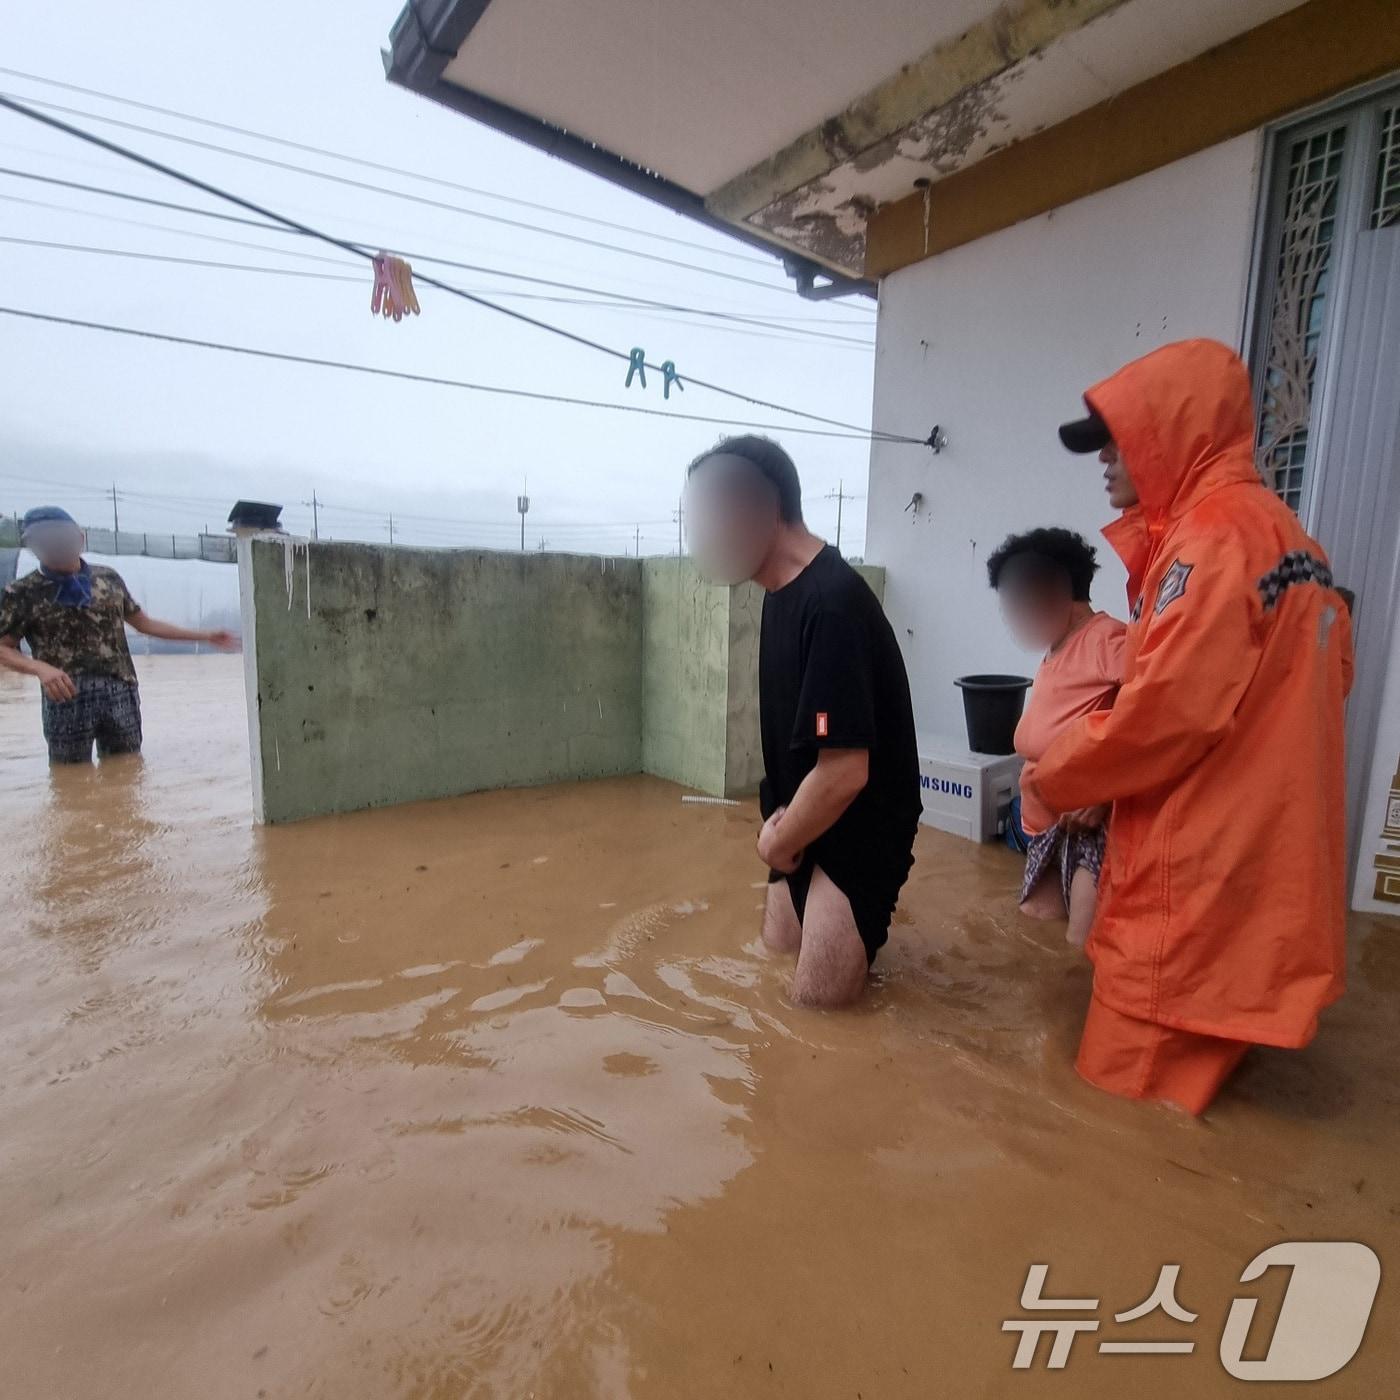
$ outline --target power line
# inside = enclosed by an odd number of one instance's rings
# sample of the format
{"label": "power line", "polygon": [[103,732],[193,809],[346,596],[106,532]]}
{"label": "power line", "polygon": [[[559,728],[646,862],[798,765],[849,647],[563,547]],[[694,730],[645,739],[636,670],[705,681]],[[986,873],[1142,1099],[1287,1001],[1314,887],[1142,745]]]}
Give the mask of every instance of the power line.
{"label": "power line", "polygon": [[[629,532],[639,526],[656,526],[669,523],[661,520],[633,520],[619,521],[535,521],[538,526],[555,530],[598,530],[621,529]],[[471,520],[426,513],[395,511],[396,519],[419,522],[429,525],[452,525],[476,528],[497,528],[513,532],[518,527],[512,522]],[[318,498],[319,509],[345,514],[364,515],[382,519],[383,509],[337,504]]]}
{"label": "power line", "polygon": [[[28,118],[217,197],[264,218],[274,220],[371,262],[375,255],[364,248],[322,232],[172,167],[33,109],[5,95],[0,95],[0,105]],[[757,406],[839,428],[871,439],[931,447],[936,437],[936,431],[926,440],[872,429],[866,430],[848,423],[776,403],[687,375],[686,383]],[[609,356],[633,364],[633,355],[510,308],[505,307],[424,274],[419,281]],[[663,374],[662,367],[646,362],[646,367]]]}
{"label": "power line", "polygon": [[[496,385],[491,385],[309,356],[217,342],[37,312],[18,308],[0,306],[0,314],[38,322],[87,329],[189,347],[208,349],[297,364],[336,369],[432,385],[470,390],[484,393],[686,421],[847,440],[869,441],[869,433],[757,422],[666,410],[639,405],[619,404]],[[901,439],[922,446],[916,439]]]}
{"label": "power line", "polygon": [[436,176],[267,133],[59,80],[1,66],[1,74],[177,119],[208,128],[262,141],[310,154],[468,194],[495,199],[508,204],[571,219],[584,223],[757,265],[770,266],[771,259],[731,249],[720,248],[583,214],[576,211],[527,200]]}
{"label": "power line", "polygon": [[[767,318],[657,301],[628,294],[619,294],[418,253],[404,252],[400,255],[416,263],[427,262],[561,289],[595,293],[602,300],[573,303],[603,305],[617,300],[620,309],[654,309],[677,312],[828,341],[873,349],[874,343],[866,339],[810,329],[801,318]],[[2,193],[0,200],[37,208],[101,219],[112,223],[308,261],[342,267],[353,265],[342,260],[289,249],[141,220],[124,219],[111,214]],[[296,232],[278,226],[167,202],[142,200],[187,213],[225,220],[279,234]],[[549,301],[570,302],[569,298],[533,297],[504,289],[494,289],[492,294]],[[142,197],[77,185],[76,188],[138,200]],[[0,175],[14,175],[42,180],[48,178],[0,167]],[[75,182],[53,180],[56,184],[71,185]],[[347,239],[362,246],[366,240]]]}
{"label": "power line", "polygon": [[[150,492],[121,488],[104,488],[52,478],[0,472],[0,481],[60,489],[70,502],[77,496],[85,501],[79,509],[96,511],[110,503],[116,510],[116,500],[139,511],[165,511],[186,517],[203,515],[207,521],[210,507],[221,513],[228,506],[229,497],[204,497]],[[482,520],[394,510],[395,522],[408,523],[411,534],[430,543],[469,543],[473,538],[492,548],[513,546],[516,526],[500,520]],[[537,522],[537,528],[562,537],[565,543],[593,540],[667,542],[667,537],[653,532],[658,527],[667,527],[669,520],[597,521],[566,521],[546,520]],[[317,512],[331,511],[335,516],[350,516],[377,523],[385,519],[385,509],[328,504],[313,492],[312,501],[291,502],[282,509],[295,514],[300,506],[312,511],[312,534],[317,537]],[[345,531],[360,528],[355,522],[335,529],[339,537],[348,538]],[[161,533],[128,527],[126,533]]]}
{"label": "power line", "polygon": [[[52,477],[0,472],[0,481],[59,487],[68,493],[110,502],[114,489],[119,501],[136,503],[143,508],[164,507],[189,511],[210,507],[221,508],[228,506],[229,497],[210,497],[99,486],[56,479]],[[478,520],[422,512],[400,511],[393,512],[396,522],[412,522],[421,533],[451,533],[448,527],[503,531],[513,536],[516,525],[498,520]],[[538,520],[538,527],[559,532],[581,532],[634,535],[634,531],[669,525],[669,520],[647,519],[630,519],[617,521]],[[361,516],[381,522],[387,516],[384,508],[354,506],[329,502],[316,495],[316,507],[323,512]],[[292,509],[299,505],[310,508],[311,502],[289,503],[284,509]]]}
{"label": "power line", "polygon": [[[502,268],[464,262],[419,252],[400,250],[400,255],[412,261],[428,262],[475,272],[671,310],[685,310],[698,314],[722,316],[763,325],[788,322],[805,327],[816,325],[838,325],[853,329],[861,329],[848,319],[807,315],[789,316],[767,313],[761,316],[667,302],[652,301],[629,292],[622,292],[537,277]],[[223,212],[111,188],[8,167],[0,166],[0,174],[120,200],[137,203],[286,236],[304,236],[299,230]],[[95,217],[113,218],[93,211],[72,210],[69,206],[41,206],[91,214]],[[365,247],[374,240],[355,237],[348,240]],[[143,227],[166,228],[171,226],[139,224]],[[188,236],[211,237],[181,230]],[[265,245],[246,244],[239,246],[261,247]]]}
{"label": "power line", "polygon": [[350,274],[324,273],[302,268],[284,268],[189,258],[172,254],[159,254],[127,249],[119,249],[67,243],[0,234],[0,243],[53,250],[132,258],[141,260],[225,270],[232,270],[363,284],[364,278]]}
{"label": "power line", "polygon": [[[561,531],[574,530],[598,531],[623,530],[630,532],[638,526],[659,526],[670,522],[657,520],[596,521],[569,521],[535,520],[537,527]],[[516,525],[508,522],[471,520],[430,514],[395,511],[396,518],[432,526],[436,525],[499,529],[514,532]],[[319,509],[344,514],[364,515],[380,518],[384,511],[368,507],[358,507],[329,503],[318,498]]]}
{"label": "power line", "polygon": [[[215,270],[232,271],[364,285],[364,278],[359,275],[317,272],[301,268],[284,268],[261,265],[192,258],[182,256],[0,235],[0,243],[48,250],[114,257]],[[646,308],[625,307],[608,302],[518,292],[510,289],[491,289],[492,295],[562,304],[584,305],[615,311],[626,310],[641,318],[754,338],[808,344],[790,328],[780,328],[773,332],[766,332],[755,327],[721,324],[696,327],[694,322],[653,312]],[[330,259],[323,259],[341,266],[350,266]],[[853,344],[852,348],[874,348]],[[845,338],[833,337],[838,342]]]}
{"label": "power line", "polygon": [[[12,94],[0,94],[0,104],[43,121],[34,106],[144,134],[297,174],[545,236],[727,280],[791,297],[789,287],[583,236],[549,228],[404,191],[386,189],[381,185],[290,163],[142,125],[40,99],[17,100]],[[132,154],[113,144],[103,143],[89,132],[81,135],[119,154]],[[79,130],[49,118],[50,125],[75,135]],[[166,174],[168,169],[143,157],[146,163]]]}

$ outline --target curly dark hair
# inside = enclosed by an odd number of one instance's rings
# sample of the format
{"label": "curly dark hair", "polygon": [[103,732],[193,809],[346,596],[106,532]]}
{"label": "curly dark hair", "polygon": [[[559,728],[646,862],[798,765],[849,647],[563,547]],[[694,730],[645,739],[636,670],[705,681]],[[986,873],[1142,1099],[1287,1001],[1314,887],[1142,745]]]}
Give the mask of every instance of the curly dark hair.
{"label": "curly dark hair", "polygon": [[1092,578],[1099,568],[1096,549],[1078,533],[1063,527],[1046,527],[1008,537],[987,559],[989,583],[994,589],[998,587],[1007,564],[1014,559],[1024,561],[1024,565],[1050,576],[1062,576],[1068,580],[1074,601],[1089,602]]}

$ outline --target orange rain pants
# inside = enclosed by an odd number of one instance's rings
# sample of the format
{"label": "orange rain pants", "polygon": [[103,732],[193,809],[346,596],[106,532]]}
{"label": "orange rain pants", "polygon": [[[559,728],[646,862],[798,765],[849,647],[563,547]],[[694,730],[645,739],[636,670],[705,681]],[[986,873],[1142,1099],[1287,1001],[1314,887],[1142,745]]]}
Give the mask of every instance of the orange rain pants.
{"label": "orange rain pants", "polygon": [[1246,1042],[1181,1031],[1153,1022],[1123,1015],[1095,997],[1091,1000],[1075,1068],[1088,1083],[1121,1097],[1171,1102],[1197,1116],[1204,1111],[1251,1047]]}

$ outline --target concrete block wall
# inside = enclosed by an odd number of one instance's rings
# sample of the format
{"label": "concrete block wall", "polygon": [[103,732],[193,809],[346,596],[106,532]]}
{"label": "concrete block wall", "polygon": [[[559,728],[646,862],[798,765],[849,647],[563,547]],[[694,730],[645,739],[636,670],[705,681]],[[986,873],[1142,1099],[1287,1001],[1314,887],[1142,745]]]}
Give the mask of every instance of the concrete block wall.
{"label": "concrete block wall", "polygon": [[241,543],[240,562],[256,810],[268,822],[488,789],[635,773],[642,765],[641,565],[639,561],[563,555],[433,550],[256,538]]}
{"label": "concrete block wall", "polygon": [[[758,653],[763,591],[752,583],[733,587],[705,583],[690,560],[648,559],[643,566],[645,636],[644,771],[718,795],[736,797],[755,792],[763,773],[758,710]],[[883,568],[857,565],[858,570],[882,601],[885,579]]]}
{"label": "concrete block wall", "polygon": [[758,702],[758,652],[763,590],[752,584],[744,584],[729,590],[728,628],[729,658],[726,693],[726,740],[724,796],[736,796],[756,791],[764,773],[760,737]]}
{"label": "concrete block wall", "polygon": [[643,670],[643,770],[716,796],[727,794],[727,717],[730,677],[729,617],[731,589],[704,581],[689,561],[655,557],[642,564]]}
{"label": "concrete block wall", "polygon": [[[757,661],[762,592],[752,584],[733,588],[706,583],[688,560],[433,550],[300,541],[262,536],[240,541],[239,560],[255,803],[260,820],[274,822],[487,789],[646,772],[713,795],[738,796],[755,791],[761,776]],[[883,570],[862,568],[868,582],[882,595]]]}

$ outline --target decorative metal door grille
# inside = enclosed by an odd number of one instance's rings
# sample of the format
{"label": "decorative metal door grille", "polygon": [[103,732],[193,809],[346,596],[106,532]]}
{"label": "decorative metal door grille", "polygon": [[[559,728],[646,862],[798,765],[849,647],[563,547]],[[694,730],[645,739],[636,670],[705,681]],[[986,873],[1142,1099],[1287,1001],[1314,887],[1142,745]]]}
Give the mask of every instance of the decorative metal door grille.
{"label": "decorative metal door grille", "polygon": [[1380,137],[1375,190],[1370,225],[1373,230],[1400,224],[1400,104],[1380,112]]}
{"label": "decorative metal door grille", "polygon": [[1280,197],[1278,249],[1269,308],[1257,447],[1259,466],[1266,482],[1296,511],[1303,499],[1317,358],[1326,311],[1338,201],[1348,128],[1341,125],[1295,139],[1289,148]]}

